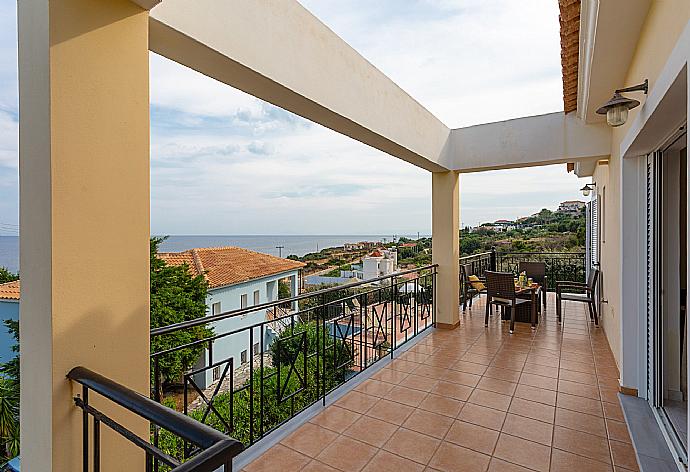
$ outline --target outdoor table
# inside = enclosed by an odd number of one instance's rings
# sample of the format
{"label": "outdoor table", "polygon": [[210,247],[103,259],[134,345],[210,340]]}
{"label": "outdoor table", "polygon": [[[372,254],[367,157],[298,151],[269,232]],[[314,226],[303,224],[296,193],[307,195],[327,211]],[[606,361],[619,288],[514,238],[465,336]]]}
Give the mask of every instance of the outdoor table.
{"label": "outdoor table", "polygon": [[537,301],[536,296],[540,288],[540,284],[534,282],[525,286],[521,286],[516,283],[515,288],[517,295],[527,294],[525,293],[529,292],[531,297],[531,328],[532,330],[536,329],[537,313]]}

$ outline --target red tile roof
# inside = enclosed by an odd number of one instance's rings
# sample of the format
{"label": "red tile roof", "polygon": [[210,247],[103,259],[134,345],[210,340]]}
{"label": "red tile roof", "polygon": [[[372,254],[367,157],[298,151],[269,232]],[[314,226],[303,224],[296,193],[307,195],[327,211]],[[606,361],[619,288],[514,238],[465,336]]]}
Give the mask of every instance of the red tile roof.
{"label": "red tile roof", "polygon": [[564,110],[567,113],[577,110],[578,69],[579,63],[579,43],[580,21],[581,0],[558,0],[560,12],[559,16],[561,43],[561,54]]}
{"label": "red tile roof", "polygon": [[197,248],[178,253],[158,253],[159,257],[171,265],[181,265],[186,263],[194,275],[203,275],[209,283],[209,288],[222,287],[302,268],[307,264],[301,262],[281,258],[236,247],[219,247],[215,248]]}
{"label": "red tile roof", "polygon": [[15,281],[0,284],[0,300],[20,300],[20,284],[19,280]]}

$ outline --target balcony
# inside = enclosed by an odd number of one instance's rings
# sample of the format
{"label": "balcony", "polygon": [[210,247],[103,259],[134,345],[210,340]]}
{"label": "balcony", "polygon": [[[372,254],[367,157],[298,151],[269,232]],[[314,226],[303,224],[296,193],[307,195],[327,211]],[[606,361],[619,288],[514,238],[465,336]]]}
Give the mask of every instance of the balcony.
{"label": "balcony", "polygon": [[354,470],[529,471],[613,471],[639,470],[618,399],[618,372],[603,331],[594,327],[583,307],[566,303],[562,326],[555,319],[555,297],[549,294],[546,313],[534,332],[528,324],[519,324],[514,335],[508,335],[508,326],[496,316],[491,317],[489,328],[484,328],[484,299],[477,300],[462,316],[460,328],[452,331],[433,329],[393,355],[393,360],[352,382],[353,387],[337,399],[327,399],[328,406],[244,467],[244,471]]}

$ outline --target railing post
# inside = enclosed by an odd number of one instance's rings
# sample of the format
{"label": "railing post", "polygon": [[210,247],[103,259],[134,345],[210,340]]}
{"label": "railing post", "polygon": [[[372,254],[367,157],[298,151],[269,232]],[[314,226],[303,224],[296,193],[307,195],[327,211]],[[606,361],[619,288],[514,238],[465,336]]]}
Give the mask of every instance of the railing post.
{"label": "railing post", "polygon": [[491,270],[495,272],[497,269],[497,252],[495,247],[492,247],[491,252],[490,260]]}

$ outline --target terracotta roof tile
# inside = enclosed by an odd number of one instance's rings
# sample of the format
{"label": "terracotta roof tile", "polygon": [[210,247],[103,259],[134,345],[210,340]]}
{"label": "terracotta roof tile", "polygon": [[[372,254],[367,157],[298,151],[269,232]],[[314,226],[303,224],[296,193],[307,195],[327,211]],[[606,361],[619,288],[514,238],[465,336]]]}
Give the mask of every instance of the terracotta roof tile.
{"label": "terracotta roof tile", "polygon": [[0,285],[0,300],[20,300],[20,282],[18,281],[8,282]]}
{"label": "terracotta roof tile", "polygon": [[236,247],[219,247],[215,248],[197,248],[178,253],[159,253],[159,257],[171,265],[181,265],[186,263],[194,275],[203,275],[208,282],[210,288],[226,286],[302,268],[306,265],[301,262],[281,258]]}
{"label": "terracotta roof tile", "polygon": [[564,111],[567,113],[577,110],[578,67],[579,59],[579,41],[580,19],[580,11],[581,5],[580,0],[558,0],[560,12],[559,19],[560,25],[563,93]]}

